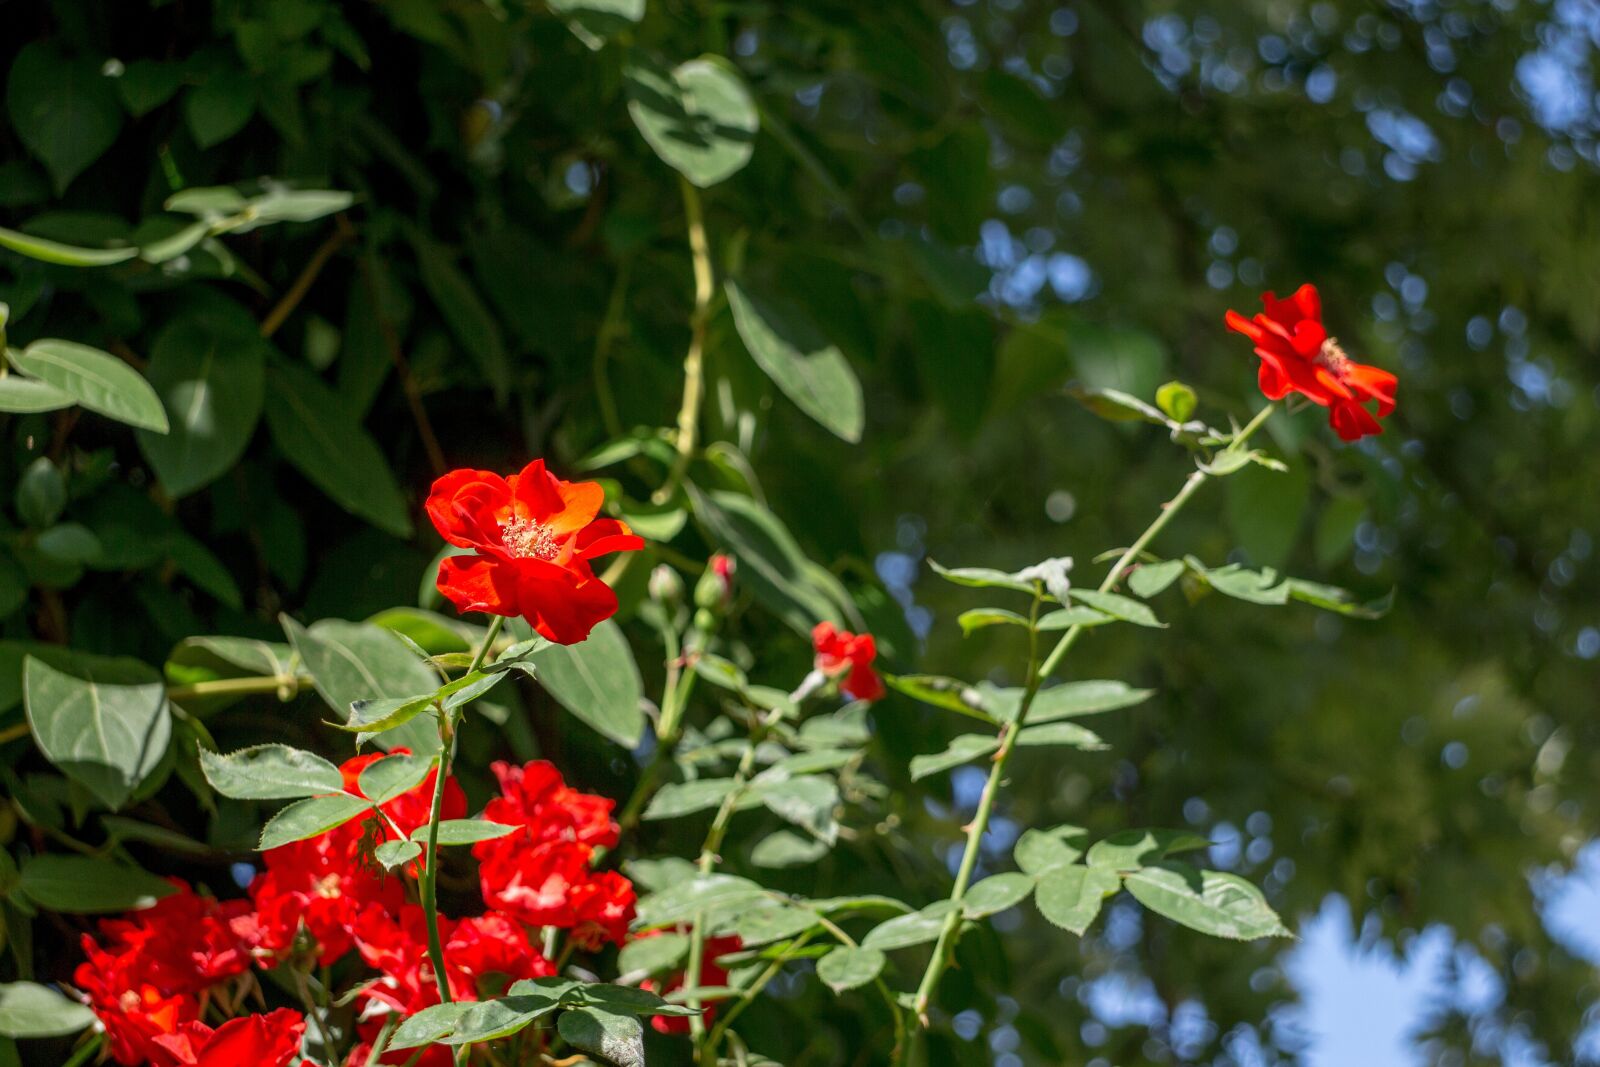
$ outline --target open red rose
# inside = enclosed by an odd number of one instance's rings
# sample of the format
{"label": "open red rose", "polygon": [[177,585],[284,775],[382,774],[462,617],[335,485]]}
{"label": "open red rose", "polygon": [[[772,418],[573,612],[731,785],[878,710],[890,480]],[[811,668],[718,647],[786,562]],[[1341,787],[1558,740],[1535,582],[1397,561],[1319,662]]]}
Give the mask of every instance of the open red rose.
{"label": "open red rose", "polygon": [[818,623],[812,632],[816,668],[829,677],[842,677],[841,688],[845,695],[855,700],[875,701],[882,698],[886,691],[882,681],[872,666],[876,656],[875,638],[869,634],[858,635],[837,629],[829,622]]}
{"label": "open red rose", "polygon": [[303,1015],[288,1009],[279,1009],[264,1015],[253,1015],[232,1019],[214,1030],[202,1022],[191,1021],[173,1033],[155,1038],[151,1067],[287,1067],[300,1052],[305,1023]]}
{"label": "open red rose", "polygon": [[[1383,431],[1377,419],[1389,415],[1395,407],[1396,376],[1378,368],[1353,362],[1321,322],[1320,298],[1315,287],[1305,283],[1288,300],[1279,300],[1271,290],[1261,295],[1265,311],[1249,319],[1230,309],[1224,318],[1229,328],[1250,338],[1260,359],[1259,386],[1268,399],[1277,400],[1294,391],[1330,410],[1330,424],[1343,441],[1351,441]],[[1366,406],[1377,402],[1377,418]]]}
{"label": "open red rose", "polygon": [[542,460],[535,460],[509,479],[487,471],[461,469],[444,474],[433,485],[425,510],[444,540],[476,554],[448,557],[441,564],[436,585],[458,610],[526,618],[538,633],[555,643],[570,644],[585,640],[594,626],[613,615],[619,606],[614,592],[592,572],[590,560],[609,552],[640,550],[645,542],[619,520],[596,518],[605,496],[597,482],[566,483],[547,471]]}

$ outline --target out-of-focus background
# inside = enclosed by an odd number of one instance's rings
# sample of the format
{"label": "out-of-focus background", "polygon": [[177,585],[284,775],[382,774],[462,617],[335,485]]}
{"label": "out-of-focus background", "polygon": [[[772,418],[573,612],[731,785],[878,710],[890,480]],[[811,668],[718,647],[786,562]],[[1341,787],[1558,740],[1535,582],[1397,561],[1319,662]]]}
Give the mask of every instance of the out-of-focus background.
{"label": "out-of-focus background", "polygon": [[[641,21],[592,17],[605,3],[524,4],[517,0],[10,1],[4,7],[7,124],[0,131],[0,225],[89,245],[180,225],[159,206],[175,188],[274,178],[357,193],[341,226],[283,226],[204,246],[157,269],[80,272],[0,253],[12,342],[67,336],[140,357],[178,319],[225,331],[267,312],[335,232],[325,265],[260,364],[316,375],[387,464],[334,504],[273,408],[225,477],[178,499],[154,492],[140,452],[113,429],[19,416],[4,431],[11,478],[62,433],[86,456],[71,512],[92,530],[201,540],[238,584],[133,547],[74,572],[18,556],[23,591],[3,630],[156,661],[191,633],[273,633],[277,611],[355,618],[416,596],[437,545],[368,484],[415,505],[442,461],[505,470],[544,454],[558,470],[635,426],[670,426],[678,407],[691,286],[678,186],[630,121],[621,70],[628,56],[725,55],[752,89],[762,119],[749,166],[704,197],[717,267],[806,308],[864,382],[867,419],[858,445],[807,419],[754,368],[721,305],[709,325],[706,439],[735,442],[774,511],[854,592],[894,668],[1016,683],[1016,637],[993,627],[964,640],[955,620],[974,596],[934,578],[924,560],[1011,568],[1069,553],[1088,577],[1095,555],[1130,539],[1180,483],[1189,461],[1158,429],[1098,422],[1064,394],[1072,379],[1148,397],[1170,378],[1191,383],[1213,422],[1252,412],[1256,358],[1221,318],[1309,280],[1320,286],[1330,329],[1354,356],[1400,375],[1399,408],[1380,437],[1341,447],[1316,410],[1272,421],[1268,443],[1290,472],[1246,471],[1207,491],[1162,537],[1167,553],[1243,561],[1396,599],[1379,622],[1209,598],[1164,609],[1170,630],[1092,636],[1074,655],[1075,676],[1129,678],[1161,695],[1102,726],[1113,751],[1020,759],[983,864],[1003,869],[1020,826],[1187,826],[1212,837],[1210,864],[1259,881],[1301,940],[1247,945],[1204,940],[1122,902],[1081,942],[1020,911],[967,938],[943,995],[933,1063],[1551,1065],[1600,1060],[1600,715],[1600,95],[1600,5],[1588,0],[1438,0],[649,2]],[[899,785],[893,832],[860,844],[874,862],[827,861],[796,887],[941,897],[981,781],[973,768],[911,787],[903,763],[955,732],[947,718],[895,696],[873,710],[884,764]],[[865,1021],[807,992],[750,1011],[786,1062],[833,1062]],[[624,753],[535,716],[532,738],[582,785],[624,795],[637,770]],[[690,524],[666,558],[681,563],[719,546]]]}

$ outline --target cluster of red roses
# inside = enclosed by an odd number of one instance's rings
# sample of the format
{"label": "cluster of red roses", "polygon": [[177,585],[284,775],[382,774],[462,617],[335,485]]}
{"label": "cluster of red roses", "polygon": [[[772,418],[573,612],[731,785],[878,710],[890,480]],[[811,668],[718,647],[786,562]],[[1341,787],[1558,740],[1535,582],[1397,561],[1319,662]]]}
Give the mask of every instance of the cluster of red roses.
{"label": "cluster of red roses", "polygon": [[[120,1064],[162,1067],[286,1067],[298,1053],[306,1021],[288,1009],[234,1019],[213,1031],[199,1020],[210,1003],[228,1014],[244,999],[246,987],[223,985],[255,966],[327,966],[353,952],[381,977],[361,990],[360,1043],[346,1063],[366,1065],[374,1036],[390,1012],[409,1015],[440,1001],[427,950],[427,925],[422,906],[410,901],[399,874],[385,874],[371,856],[374,844],[396,839],[427,823],[436,771],[428,779],[382,806],[383,817],[371,816],[263,854],[265,868],[249,886],[249,899],[224,902],[197,895],[185,884],[147,910],[101,923],[101,938],[84,937],[86,960],[74,975],[106,1029],[112,1055]],[[569,789],[553,765],[535,761],[524,766],[493,765],[503,793],[485,809],[489,820],[518,828],[512,834],[474,845],[487,912],[470,918],[440,920],[451,999],[474,1000],[514,980],[552,975],[555,970],[534,942],[534,926],[565,929],[576,946],[591,949],[623,939],[634,912],[635,890],[622,874],[590,870],[593,851],[618,841],[611,800]],[[446,781],[442,816],[453,819],[466,816],[466,798],[455,780]],[[341,767],[347,791],[359,794],[359,775],[378,755],[350,759]],[[448,1050],[438,1046],[418,1063],[449,1065]],[[413,1056],[409,1049],[380,1061],[404,1064]]]}

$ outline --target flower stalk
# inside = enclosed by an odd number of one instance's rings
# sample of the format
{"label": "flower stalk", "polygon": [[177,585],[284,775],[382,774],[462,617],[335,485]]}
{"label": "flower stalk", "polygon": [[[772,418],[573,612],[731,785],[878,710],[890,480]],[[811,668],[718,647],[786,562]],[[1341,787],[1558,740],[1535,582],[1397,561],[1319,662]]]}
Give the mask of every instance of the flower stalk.
{"label": "flower stalk", "polygon": [[[1032,669],[1037,659],[1030,654],[1030,669],[1023,697],[1015,720],[1002,726],[1000,746],[994,758],[974,816],[968,827],[965,846],[949,898],[953,906],[946,918],[911,1007],[922,1027],[929,1026],[928,1006],[953,953],[956,936],[960,928],[963,902],[972,878],[1009,760],[1042,682],[1053,674],[1085,629],[1081,624],[1068,628],[1038,669]],[[1110,593],[1121,579],[1127,567],[1143,552],[1212,475],[1198,468],[1190,474],[1176,495],[1164,504],[1157,516],[1134,542],[1125,549],[1099,585],[1097,592]],[[1239,452],[1277,407],[1269,403],[1236,433],[1224,452]]]}
{"label": "flower stalk", "polygon": [[[437,906],[437,847],[446,785],[456,745],[460,712],[449,712],[439,709],[441,749],[436,761],[435,780],[423,858],[424,865],[419,886],[420,902],[426,918],[429,959],[433,969],[441,1004],[452,1002],[445,962]],[[504,624],[504,617],[496,615],[492,618],[484,637],[466,673],[475,673],[483,666]]]}

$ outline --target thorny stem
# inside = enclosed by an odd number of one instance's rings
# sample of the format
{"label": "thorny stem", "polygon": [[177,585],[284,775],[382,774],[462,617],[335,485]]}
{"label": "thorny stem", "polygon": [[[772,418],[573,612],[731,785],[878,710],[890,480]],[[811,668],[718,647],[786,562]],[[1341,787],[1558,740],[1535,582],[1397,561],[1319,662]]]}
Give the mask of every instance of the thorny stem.
{"label": "thorny stem", "polygon": [[[441,1004],[452,1002],[445,962],[437,906],[437,844],[446,784],[455,750],[460,712],[450,713],[440,709],[441,748],[436,767],[435,781],[423,858],[424,864],[419,890],[420,900],[427,921],[428,949]],[[473,674],[482,667],[504,624],[504,616],[494,616],[466,674]],[[457,1053],[456,1062],[461,1064],[468,1049],[464,1045]]]}
{"label": "thorny stem", "polygon": [[[1010,757],[1042,681],[1052,675],[1085,629],[1081,624],[1069,627],[1037,670],[1030,669],[1027,685],[1015,720],[1001,726],[1001,744],[995,756],[974,817],[967,829],[967,839],[949,899],[953,906],[945,921],[917,993],[913,1009],[922,1027],[928,1027],[928,1006],[944,970],[948,967],[961,921],[962,906]],[[1197,470],[1190,474],[1176,495],[1168,501],[1143,533],[1123,552],[1097,588],[1100,593],[1110,592],[1120,581],[1127,566],[1137,558],[1210,477],[1204,470]],[[1224,452],[1238,452],[1270,416],[1277,406],[1269,403],[1236,434]]]}

